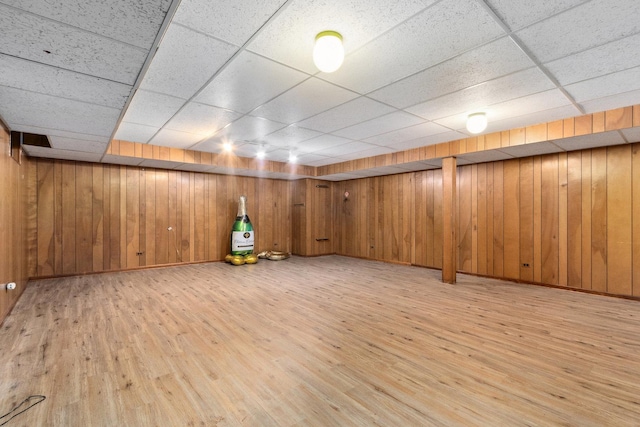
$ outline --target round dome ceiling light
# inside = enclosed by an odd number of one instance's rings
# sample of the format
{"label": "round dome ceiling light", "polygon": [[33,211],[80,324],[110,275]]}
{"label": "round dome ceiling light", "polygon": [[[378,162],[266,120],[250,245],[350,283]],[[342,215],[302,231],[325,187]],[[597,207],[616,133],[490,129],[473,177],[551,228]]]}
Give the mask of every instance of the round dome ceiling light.
{"label": "round dome ceiling light", "polygon": [[344,48],[342,42],[342,36],[338,32],[332,31],[324,31],[317,34],[313,52],[313,59],[316,66],[321,72],[330,73],[336,71],[341,65],[344,59]]}
{"label": "round dome ceiling light", "polygon": [[487,118],[485,113],[481,112],[475,113],[469,115],[467,119],[466,128],[470,133],[477,134],[483,132],[486,128],[488,123]]}

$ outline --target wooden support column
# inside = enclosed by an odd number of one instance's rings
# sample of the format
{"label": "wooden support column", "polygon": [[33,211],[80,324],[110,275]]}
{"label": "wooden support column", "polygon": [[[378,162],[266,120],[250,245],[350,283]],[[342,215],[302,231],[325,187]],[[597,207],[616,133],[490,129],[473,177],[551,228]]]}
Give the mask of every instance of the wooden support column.
{"label": "wooden support column", "polygon": [[456,157],[447,157],[442,160],[443,188],[443,251],[442,282],[454,284],[456,281],[457,247],[456,232],[457,225],[456,204]]}

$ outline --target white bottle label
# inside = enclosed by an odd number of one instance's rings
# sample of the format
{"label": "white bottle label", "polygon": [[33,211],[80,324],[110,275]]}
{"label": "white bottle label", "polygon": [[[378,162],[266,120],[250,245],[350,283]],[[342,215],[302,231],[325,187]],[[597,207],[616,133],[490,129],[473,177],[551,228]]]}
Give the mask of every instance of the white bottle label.
{"label": "white bottle label", "polygon": [[249,251],[253,250],[254,246],[254,231],[233,231],[232,234],[231,251]]}

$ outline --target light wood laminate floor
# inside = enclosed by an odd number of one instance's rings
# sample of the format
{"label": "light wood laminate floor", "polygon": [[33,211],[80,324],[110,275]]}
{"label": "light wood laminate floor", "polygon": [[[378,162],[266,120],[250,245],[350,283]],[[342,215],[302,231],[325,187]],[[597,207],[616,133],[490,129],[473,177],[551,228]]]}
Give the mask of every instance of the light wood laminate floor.
{"label": "light wood laminate floor", "polygon": [[37,281],[32,282],[0,330],[0,415],[29,395],[42,393],[47,399],[10,422],[8,426],[428,426],[623,426],[640,424],[640,302],[458,275],[458,285],[441,284],[439,271],[333,256],[326,256],[237,266],[215,263]]}

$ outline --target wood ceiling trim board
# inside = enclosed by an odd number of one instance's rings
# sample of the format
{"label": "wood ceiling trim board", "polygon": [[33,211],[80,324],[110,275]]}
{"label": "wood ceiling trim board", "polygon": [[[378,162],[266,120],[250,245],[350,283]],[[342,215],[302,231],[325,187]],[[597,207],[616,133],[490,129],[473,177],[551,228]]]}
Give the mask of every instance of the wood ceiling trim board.
{"label": "wood ceiling trim board", "polygon": [[617,130],[632,127],[633,125],[633,107],[626,107],[622,108],[611,110],[605,112],[605,130]]}
{"label": "wood ceiling trim board", "polygon": [[640,126],[640,105],[636,105],[634,106],[633,107],[633,127]]}

